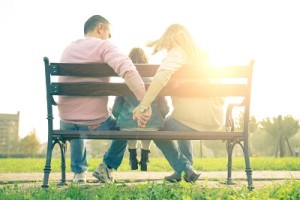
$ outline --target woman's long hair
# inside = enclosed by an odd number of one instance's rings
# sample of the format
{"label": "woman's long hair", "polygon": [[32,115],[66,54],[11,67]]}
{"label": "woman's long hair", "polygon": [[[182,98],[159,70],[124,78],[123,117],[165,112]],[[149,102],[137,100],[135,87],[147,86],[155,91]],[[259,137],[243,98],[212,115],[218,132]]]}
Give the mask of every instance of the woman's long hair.
{"label": "woman's long hair", "polygon": [[182,25],[178,24],[171,24],[164,33],[158,40],[152,41],[147,43],[147,46],[155,48],[153,50],[153,54],[155,54],[160,51],[165,49],[167,51],[175,47],[179,47],[185,52],[188,64],[189,63],[203,63],[203,55],[201,55],[200,51],[196,45],[191,35],[187,29]]}

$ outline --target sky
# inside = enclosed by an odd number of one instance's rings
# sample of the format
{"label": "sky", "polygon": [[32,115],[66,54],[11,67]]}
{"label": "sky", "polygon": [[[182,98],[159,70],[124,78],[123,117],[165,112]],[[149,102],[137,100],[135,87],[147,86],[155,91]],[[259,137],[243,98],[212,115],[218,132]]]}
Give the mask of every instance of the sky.
{"label": "sky", "polygon": [[[73,41],[83,37],[83,24],[91,15],[100,14],[109,20],[112,26],[112,40],[126,55],[132,47],[137,46],[144,48],[148,54],[152,63],[157,64],[161,61],[162,56],[151,56],[151,49],[144,46],[146,42],[158,38],[171,23],[179,23],[185,25],[191,32],[199,47],[204,49],[209,53],[211,64],[216,65],[247,65],[251,59],[255,59],[250,114],[259,120],[268,117],[292,115],[296,119],[300,119],[300,109],[298,104],[300,100],[299,90],[300,80],[298,75],[300,64],[300,31],[298,27],[300,18],[298,0],[248,0],[206,0],[164,0],[139,0],[112,0],[106,1],[96,0],[0,0],[0,89],[1,93],[0,108],[0,113],[14,114],[20,111],[19,135],[22,138],[35,129],[41,142],[47,141],[46,99],[43,57],[48,56],[51,62],[58,62],[64,48]],[[58,127],[59,116],[55,116],[55,127]]]}

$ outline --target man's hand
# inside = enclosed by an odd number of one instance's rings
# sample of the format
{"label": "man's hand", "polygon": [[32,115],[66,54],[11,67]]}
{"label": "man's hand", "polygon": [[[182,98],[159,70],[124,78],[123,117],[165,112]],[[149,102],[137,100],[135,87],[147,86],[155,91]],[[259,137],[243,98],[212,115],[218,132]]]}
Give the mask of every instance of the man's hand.
{"label": "man's hand", "polygon": [[146,125],[152,114],[152,110],[150,106],[145,112],[141,112],[140,105],[136,107],[133,111],[133,119],[137,121],[138,125],[138,127],[142,127],[142,128],[146,127]]}

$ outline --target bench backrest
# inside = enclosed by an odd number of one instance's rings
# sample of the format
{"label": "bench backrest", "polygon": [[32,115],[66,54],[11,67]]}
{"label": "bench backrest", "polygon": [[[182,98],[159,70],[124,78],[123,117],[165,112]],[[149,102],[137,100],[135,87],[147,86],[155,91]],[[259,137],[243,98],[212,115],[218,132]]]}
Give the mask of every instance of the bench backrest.
{"label": "bench backrest", "polygon": [[[161,91],[160,95],[167,96],[211,97],[220,96],[227,97],[242,97],[244,105],[244,121],[248,124],[244,124],[244,134],[248,129],[248,125],[250,104],[251,88],[253,65],[253,60],[247,66],[232,66],[204,68],[194,68],[187,65],[175,73],[167,86]],[[90,77],[119,77],[108,64],[102,63],[50,63],[48,58],[46,56],[44,60],[46,76],[48,119],[53,120],[53,115],[52,106],[55,105],[54,96],[58,95],[71,96],[133,96],[132,92],[124,82],[111,82],[107,83],[95,82],[58,83],[54,77],[61,76]],[[158,69],[159,65],[145,64],[136,64],[137,69],[142,77],[153,77]],[[53,127],[52,122],[48,122],[50,127]],[[207,81],[208,79],[217,81]],[[150,86],[146,83],[146,87]]]}

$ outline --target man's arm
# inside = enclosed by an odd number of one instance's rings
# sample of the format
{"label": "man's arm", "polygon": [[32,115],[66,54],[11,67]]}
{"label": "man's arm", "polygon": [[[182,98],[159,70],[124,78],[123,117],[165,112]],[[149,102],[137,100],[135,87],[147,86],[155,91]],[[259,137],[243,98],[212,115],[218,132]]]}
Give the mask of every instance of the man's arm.
{"label": "man's arm", "polygon": [[131,91],[135,94],[136,98],[140,101],[144,96],[146,92],[144,83],[134,64],[133,64],[131,59],[127,56],[121,52],[120,52],[118,48],[110,42],[106,40],[101,49],[100,56],[101,56],[101,60],[111,66],[116,73],[121,77],[124,78],[125,82],[128,86]]}

